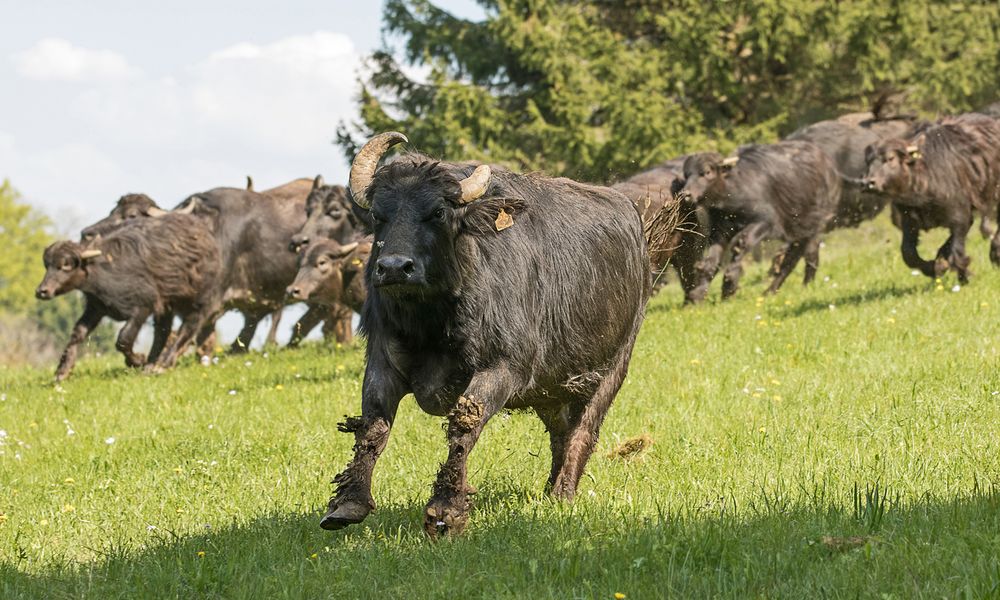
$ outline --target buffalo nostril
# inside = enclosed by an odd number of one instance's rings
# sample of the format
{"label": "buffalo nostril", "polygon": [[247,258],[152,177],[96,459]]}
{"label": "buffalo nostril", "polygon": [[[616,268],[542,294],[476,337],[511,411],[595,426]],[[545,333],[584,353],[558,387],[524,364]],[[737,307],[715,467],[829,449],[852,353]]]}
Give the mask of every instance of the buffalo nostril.
{"label": "buffalo nostril", "polygon": [[411,275],[414,270],[414,265],[412,260],[409,260],[404,263],[402,267],[402,271],[407,275]]}
{"label": "buffalo nostril", "polygon": [[380,264],[379,263],[376,267],[376,274],[380,276],[384,275],[385,271],[384,267]]}

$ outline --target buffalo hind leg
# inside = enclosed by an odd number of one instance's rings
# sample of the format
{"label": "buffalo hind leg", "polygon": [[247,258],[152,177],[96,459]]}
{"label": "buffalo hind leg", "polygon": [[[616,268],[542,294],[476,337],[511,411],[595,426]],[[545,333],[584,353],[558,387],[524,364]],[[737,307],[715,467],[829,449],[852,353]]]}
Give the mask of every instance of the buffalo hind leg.
{"label": "buffalo hind leg", "polygon": [[116,342],[116,349],[124,355],[125,359],[126,365],[130,367],[141,367],[146,361],[146,356],[133,350],[135,340],[139,332],[149,315],[151,311],[144,309],[140,309],[135,312],[127,321],[119,333]]}
{"label": "buffalo hind leg", "polygon": [[344,470],[334,477],[335,492],[329,501],[327,511],[320,523],[320,527],[327,530],[337,530],[364,520],[375,507],[371,490],[373,473],[376,462],[387,444],[400,399],[408,390],[383,355],[377,351],[372,353],[365,373],[362,391],[362,416],[348,418],[337,426],[339,431],[354,434],[353,457]]}
{"label": "buffalo hind leg", "polygon": [[799,240],[789,243],[786,247],[785,252],[780,265],[778,274],[773,278],[771,283],[765,293],[770,294],[776,293],[793,270],[805,252],[808,241]]}
{"label": "buffalo hind leg", "polygon": [[280,308],[271,313],[270,327],[265,342],[265,346],[273,346],[277,345],[277,334],[283,313],[283,309]]}
{"label": "buffalo hind leg", "polygon": [[810,239],[807,243],[804,255],[805,267],[805,274],[803,280],[803,285],[808,285],[814,280],[820,264],[820,250],[821,242],[819,237],[815,237]]}
{"label": "buffalo hind leg", "polygon": [[747,254],[757,248],[769,229],[765,223],[754,223],[741,230],[734,238],[731,245],[731,259],[724,272],[722,290],[722,298],[726,299],[734,295],[739,290],[739,282],[743,273],[742,262]]}
{"label": "buffalo hind leg", "polygon": [[297,347],[301,342],[323,319],[327,311],[325,307],[318,305],[309,305],[307,310],[294,325],[292,335],[287,345],[291,348]]}
{"label": "buffalo hind leg", "polygon": [[725,242],[720,240],[712,243],[706,251],[704,256],[697,264],[695,268],[697,272],[697,282],[692,288],[686,299],[693,303],[701,302],[707,295],[712,280],[718,272],[721,259],[725,249]]}
{"label": "buffalo hind leg", "polygon": [[939,252],[939,259],[944,258],[943,265],[936,265],[936,272],[940,266],[943,274],[949,267],[956,270],[960,283],[964,284],[968,283],[970,273],[968,268],[971,262],[965,251],[967,234],[971,226],[971,222],[966,225],[959,225],[951,227],[951,235]]}
{"label": "buffalo hind leg", "polygon": [[577,408],[579,418],[574,418],[565,441],[564,456],[560,470],[556,476],[550,489],[550,493],[557,498],[571,501],[575,496],[580,479],[597,443],[601,425],[626,376],[630,357],[635,338],[633,333],[632,338],[620,351],[615,365],[601,380],[592,396],[582,405]]}
{"label": "buffalo hind leg", "polygon": [[441,466],[433,490],[433,494],[425,509],[424,530],[432,539],[445,534],[454,535],[462,532],[467,522],[471,504],[469,497],[471,490],[467,480],[467,460],[488,420],[505,405],[515,388],[513,375],[505,367],[476,373],[463,394],[458,399],[447,417],[448,457]]}
{"label": "buffalo hind leg", "polygon": [[236,354],[244,353],[248,351],[259,323],[267,314],[263,312],[244,312],[244,325],[237,337],[230,347],[230,352]]}
{"label": "buffalo hind leg", "polygon": [[149,365],[146,372],[162,372],[166,369],[171,368],[183,354],[191,342],[197,338],[204,342],[206,331],[209,331],[208,324],[213,323],[220,312],[217,308],[203,307],[184,316],[181,326],[168,349],[161,355],[155,364]]}
{"label": "buffalo hind leg", "polygon": [[173,322],[173,314],[170,313],[162,315],[155,315],[153,321],[154,331],[154,335],[149,354],[147,359],[147,363],[155,363],[165,347],[168,339],[170,335]]}
{"label": "buffalo hind leg", "polygon": [[547,493],[551,493],[555,485],[556,480],[564,465],[567,443],[569,434],[578,422],[580,415],[580,410],[573,410],[574,405],[565,405],[555,408],[537,408],[536,412],[543,423],[550,437],[551,465],[550,473],[545,488]]}
{"label": "buffalo hind leg", "polygon": [[101,320],[106,314],[104,308],[95,302],[90,301],[88,296],[83,314],[77,321],[72,331],[70,339],[62,354],[54,377],[57,382],[64,380],[71,373],[76,361],[79,345],[84,342],[92,330],[97,327]]}

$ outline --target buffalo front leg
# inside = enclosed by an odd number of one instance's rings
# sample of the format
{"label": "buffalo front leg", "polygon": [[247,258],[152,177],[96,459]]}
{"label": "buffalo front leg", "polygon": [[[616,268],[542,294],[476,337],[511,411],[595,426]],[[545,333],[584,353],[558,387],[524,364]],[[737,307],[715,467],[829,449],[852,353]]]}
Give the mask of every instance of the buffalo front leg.
{"label": "buffalo front leg", "polygon": [[70,339],[61,356],[54,378],[58,382],[69,376],[76,362],[79,345],[85,341],[89,334],[99,323],[106,313],[103,307],[92,301],[88,298],[83,315],[77,321],[72,331]]}
{"label": "buffalo front leg", "polygon": [[910,268],[919,270],[924,275],[932,278],[936,276],[934,262],[924,260],[920,256],[918,251],[919,235],[919,225],[916,220],[905,211],[900,211],[900,226],[902,233],[901,251],[904,262]]}
{"label": "buffalo front leg", "polygon": [[148,317],[151,311],[144,309],[136,311],[127,321],[119,333],[116,342],[116,349],[124,355],[125,359],[126,365],[130,367],[140,367],[146,362],[146,358],[143,354],[134,352],[133,349],[135,340],[142,326]]}
{"label": "buffalo front leg", "polygon": [[441,466],[433,488],[433,494],[425,509],[424,530],[432,539],[444,534],[454,535],[462,532],[467,522],[471,504],[469,496],[472,490],[467,481],[467,460],[488,420],[505,405],[514,389],[514,377],[506,368],[500,368],[476,373],[465,391],[458,399],[447,417],[448,457]]}
{"label": "buffalo front leg", "polygon": [[381,352],[377,350],[371,352],[363,383],[361,417],[351,417],[338,425],[338,431],[354,434],[353,457],[344,470],[334,477],[335,492],[329,501],[327,511],[321,520],[320,527],[327,530],[337,530],[362,521],[375,509],[375,503],[371,492],[373,471],[377,461],[387,444],[400,399],[408,391],[398,374]]}

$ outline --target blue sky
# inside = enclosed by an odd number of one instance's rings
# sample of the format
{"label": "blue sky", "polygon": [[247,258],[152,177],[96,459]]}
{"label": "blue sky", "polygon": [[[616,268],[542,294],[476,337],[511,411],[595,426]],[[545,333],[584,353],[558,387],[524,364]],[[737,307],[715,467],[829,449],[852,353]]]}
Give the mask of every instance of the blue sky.
{"label": "blue sky", "polygon": [[[122,193],[143,192],[169,207],[191,193],[223,185],[242,186],[245,174],[253,174],[259,190],[298,177],[322,173],[330,181],[345,180],[348,166],[331,142],[338,120],[353,118],[359,60],[380,44],[381,2],[317,1],[268,2],[223,0],[158,2],[115,0],[60,1],[46,0],[0,0],[0,20],[4,25],[0,43],[0,178],[8,178],[27,200],[51,216],[64,233],[75,236],[77,229],[107,212]],[[481,18],[482,10],[471,0],[437,0],[438,5],[466,18]]]}

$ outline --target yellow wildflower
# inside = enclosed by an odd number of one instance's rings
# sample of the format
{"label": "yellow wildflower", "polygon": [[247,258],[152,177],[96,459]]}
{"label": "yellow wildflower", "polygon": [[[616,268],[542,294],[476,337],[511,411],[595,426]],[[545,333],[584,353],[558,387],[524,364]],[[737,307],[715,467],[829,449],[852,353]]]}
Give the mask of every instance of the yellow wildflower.
{"label": "yellow wildflower", "polygon": [[179,467],[175,467],[173,470],[174,473],[179,474],[183,473],[183,468]]}
{"label": "yellow wildflower", "polygon": [[0,513],[0,525],[8,520],[8,516],[4,513]]}
{"label": "yellow wildflower", "polygon": [[66,504],[62,507],[61,511],[64,513],[70,513],[75,512],[75,507],[70,504]]}
{"label": "yellow wildflower", "polygon": [[774,401],[780,403],[782,400],[783,399],[781,395],[774,395],[773,398]]}
{"label": "yellow wildflower", "polygon": [[311,553],[310,559],[317,559],[318,557],[318,553],[313,553],[312,555]]}
{"label": "yellow wildflower", "polygon": [[980,305],[981,308],[988,308],[989,306],[990,305],[986,302],[982,302]]}
{"label": "yellow wildflower", "polygon": [[198,551],[197,554],[198,557],[201,558],[205,557],[206,553],[205,551]]}
{"label": "yellow wildflower", "polygon": [[68,477],[64,479],[64,484],[71,485],[75,483],[74,479],[70,477]]}
{"label": "yellow wildflower", "polygon": [[47,519],[42,519],[39,521],[39,525],[44,526],[48,525],[48,523],[49,523]]}
{"label": "yellow wildflower", "polygon": [[38,423],[36,422],[31,422],[29,425],[29,427],[33,429],[38,427]]}
{"label": "yellow wildflower", "polygon": [[774,385],[779,386],[781,385],[780,381],[777,380],[773,378],[770,379],[770,384]]}
{"label": "yellow wildflower", "polygon": [[275,386],[275,390],[280,391],[284,389],[283,385],[282,384],[278,384]]}
{"label": "yellow wildflower", "polygon": [[175,514],[182,514],[185,512],[183,508],[177,508],[175,512],[177,513]]}
{"label": "yellow wildflower", "polygon": [[894,318],[892,317],[890,317],[886,319],[886,320],[888,324],[893,324],[896,322]]}
{"label": "yellow wildflower", "polygon": [[701,364],[701,361],[698,359],[694,359],[690,360],[690,362],[691,365],[697,365]]}
{"label": "yellow wildflower", "polygon": [[762,434],[766,434],[766,428],[763,426],[761,426],[758,431]]}
{"label": "yellow wildflower", "polygon": [[624,600],[626,597],[625,593],[617,592],[613,595],[616,600]]}

